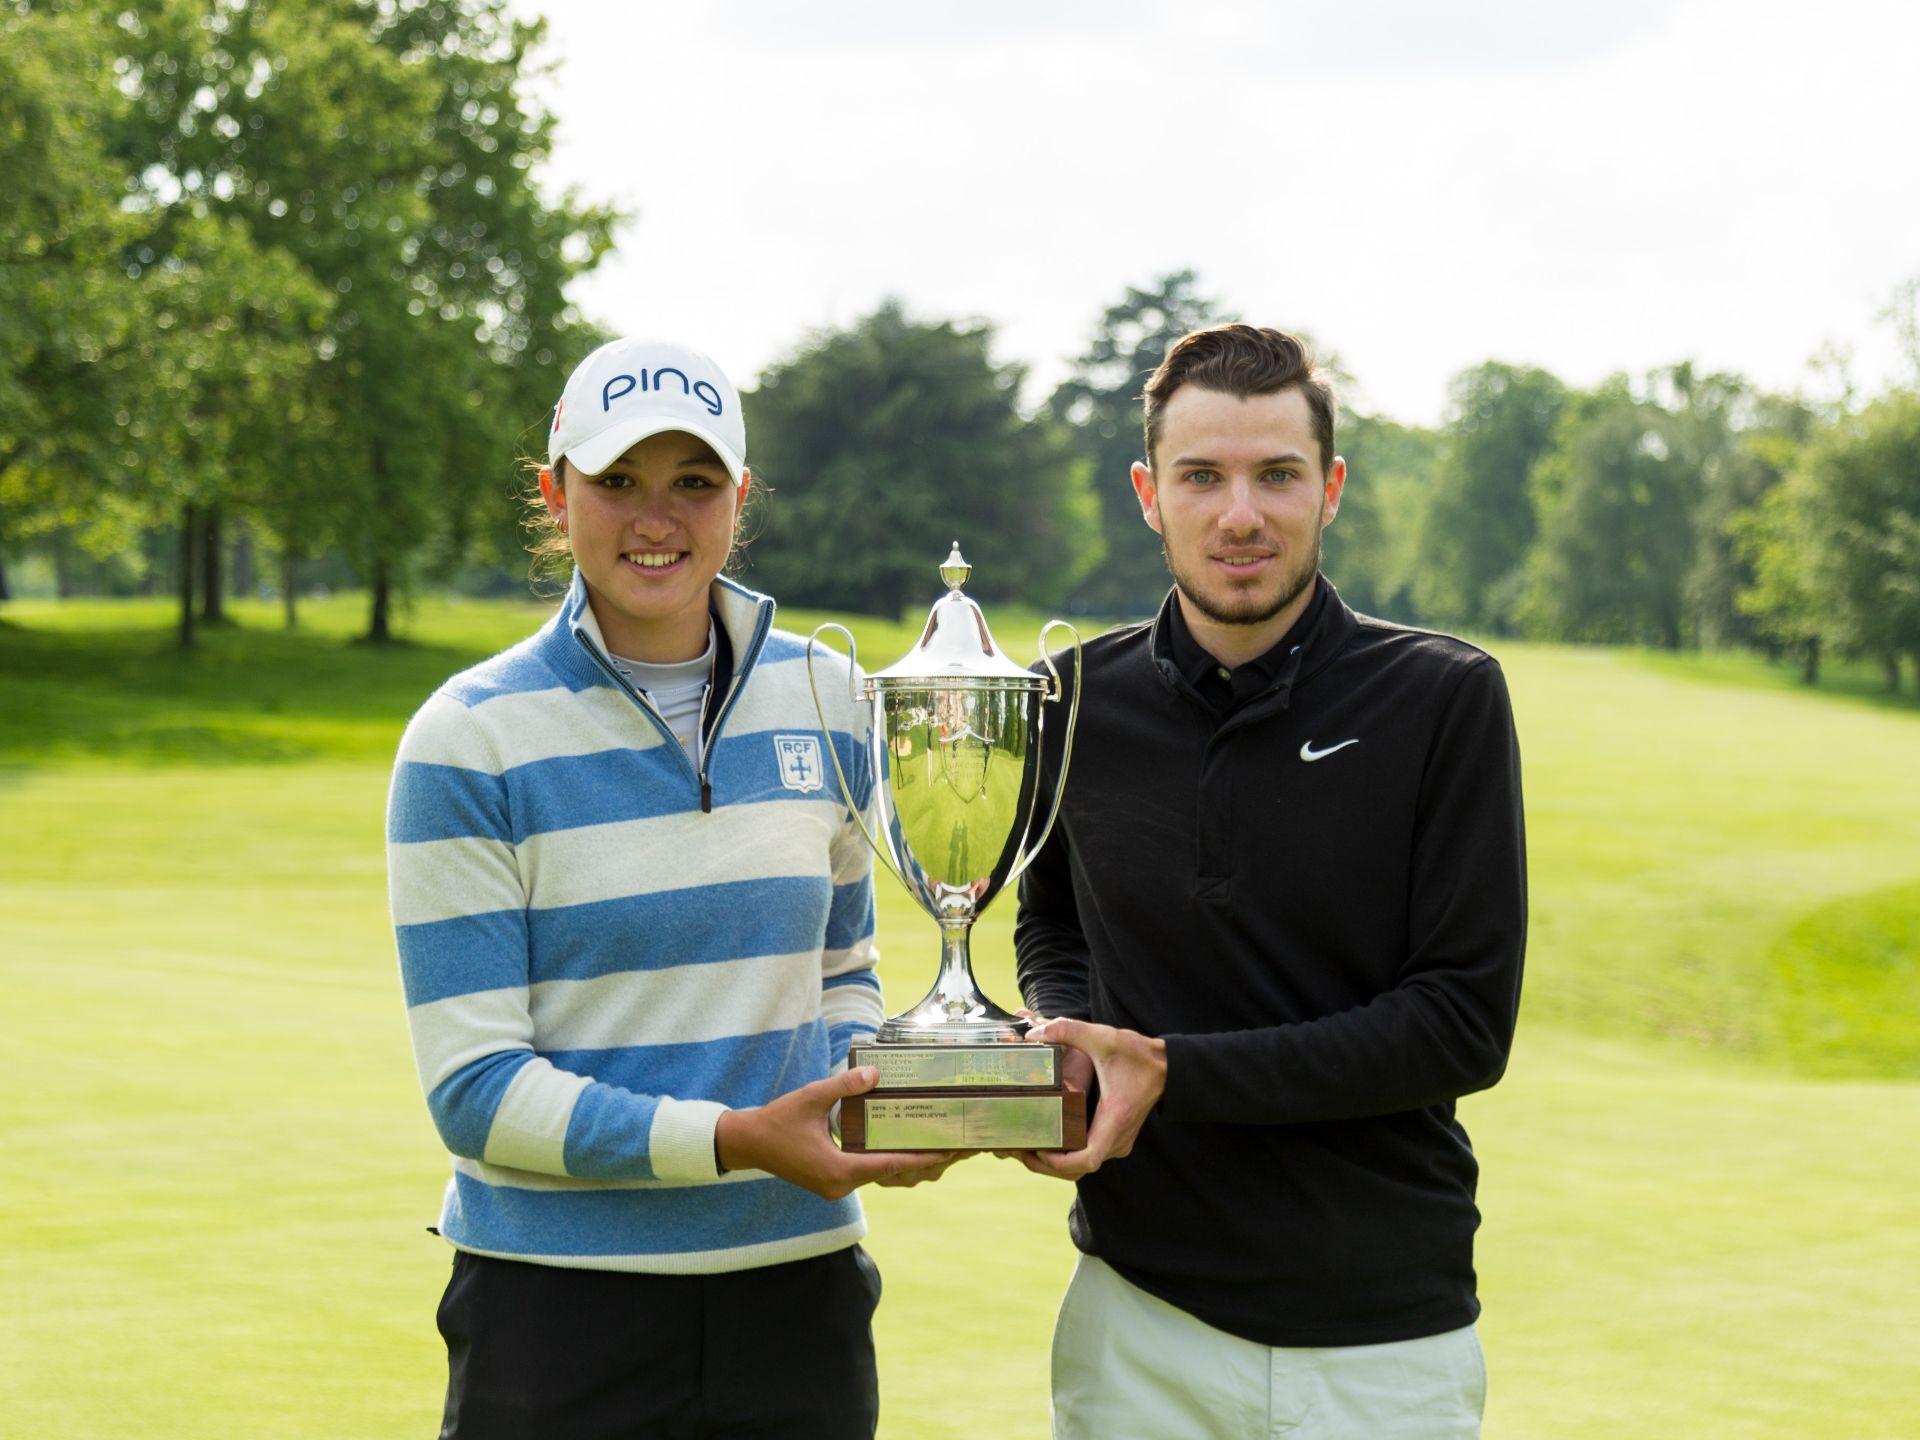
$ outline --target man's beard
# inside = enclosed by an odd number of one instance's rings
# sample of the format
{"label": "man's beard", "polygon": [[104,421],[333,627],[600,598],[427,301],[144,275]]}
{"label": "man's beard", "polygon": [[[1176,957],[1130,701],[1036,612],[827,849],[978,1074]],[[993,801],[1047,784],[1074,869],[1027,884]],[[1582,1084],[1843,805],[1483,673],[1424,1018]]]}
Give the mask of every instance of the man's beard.
{"label": "man's beard", "polygon": [[1267,599],[1257,592],[1236,596],[1210,596],[1199,583],[1199,577],[1186,575],[1175,562],[1163,528],[1162,537],[1163,556],[1176,586],[1189,604],[1202,615],[1221,625],[1255,626],[1268,621],[1288,608],[1315,582],[1322,554],[1321,531],[1315,530],[1311,549],[1283,573],[1274,599]]}

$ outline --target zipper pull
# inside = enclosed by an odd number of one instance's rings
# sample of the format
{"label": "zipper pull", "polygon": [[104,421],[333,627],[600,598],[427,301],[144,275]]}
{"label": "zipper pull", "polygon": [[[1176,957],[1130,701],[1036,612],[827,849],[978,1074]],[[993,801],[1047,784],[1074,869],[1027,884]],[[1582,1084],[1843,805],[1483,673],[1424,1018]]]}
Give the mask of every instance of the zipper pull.
{"label": "zipper pull", "polygon": [[703,814],[710,814],[712,809],[712,796],[711,783],[703,773],[701,777],[701,808]]}

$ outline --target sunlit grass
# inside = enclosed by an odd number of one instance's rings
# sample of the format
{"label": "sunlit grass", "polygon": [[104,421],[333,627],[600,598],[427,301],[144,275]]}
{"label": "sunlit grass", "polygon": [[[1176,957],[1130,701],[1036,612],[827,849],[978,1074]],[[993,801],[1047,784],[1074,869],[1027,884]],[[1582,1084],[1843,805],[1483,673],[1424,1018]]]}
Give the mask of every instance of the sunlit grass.
{"label": "sunlit grass", "polygon": [[[269,608],[185,658],[171,654],[165,607],[72,607],[0,628],[0,972],[9,1023],[0,1088],[0,1430],[28,1436],[379,1437],[432,1433],[444,1368],[431,1320],[448,1254],[422,1227],[433,1220],[446,1166],[413,1077],[385,908],[381,826],[387,764],[404,718],[446,673],[537,625],[532,608],[424,602],[409,621],[412,645],[383,653],[349,643],[363,609],[340,596],[285,638]],[[1526,763],[1536,919],[1518,1053],[1505,1083],[1462,1107],[1485,1165],[1480,1263],[1492,1373],[1489,1437],[1907,1437],[1920,1406],[1920,1048],[1915,1045],[1920,895],[1920,717],[1610,652],[1506,647]],[[931,1188],[868,1195],[887,1290],[878,1321],[887,1436],[1044,1435],[1047,1329],[1072,1257],[1064,1232],[1067,1189],[980,1158]],[[938,955],[932,925],[882,880],[883,976],[896,1009],[926,989]],[[974,946],[984,986],[1012,1001],[1010,896],[983,920]],[[861,625],[863,658],[889,661],[912,639],[912,623]],[[995,612],[996,632],[1016,654],[1040,618]],[[223,738],[173,750],[157,736],[196,728]]]}

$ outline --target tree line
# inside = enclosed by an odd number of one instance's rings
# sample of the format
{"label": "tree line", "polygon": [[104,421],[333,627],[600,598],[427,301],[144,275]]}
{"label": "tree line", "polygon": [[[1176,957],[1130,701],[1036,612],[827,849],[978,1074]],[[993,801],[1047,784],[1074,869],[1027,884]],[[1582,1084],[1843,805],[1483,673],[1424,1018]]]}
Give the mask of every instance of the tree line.
{"label": "tree line", "polygon": [[[1895,689],[1906,664],[1920,683],[1920,390],[1899,387],[1863,403],[1849,391],[1830,401],[1767,392],[1737,374],[1702,373],[1686,362],[1579,390],[1541,368],[1488,361],[1453,378],[1444,423],[1431,429],[1352,409],[1342,414],[1337,442],[1350,472],[1339,520],[1326,533],[1325,571],[1355,608],[1395,620],[1488,636],[1663,647],[1752,647],[1795,658],[1812,683],[1827,652],[1875,659]],[[1189,330],[1228,318],[1185,270],[1129,291],[1097,319],[1089,345],[1035,414],[1019,410],[1020,368],[993,364],[989,326],[911,320],[893,303],[843,330],[815,335],[767,373],[748,401],[757,466],[775,482],[764,533],[753,549],[755,576],[788,601],[892,615],[923,594],[950,532],[972,536],[978,589],[1108,618],[1150,614],[1169,585],[1158,537],[1143,523],[1126,475],[1142,452],[1140,388],[1172,342]],[[1911,287],[1891,316],[1913,314]],[[1321,358],[1340,384],[1338,356]]]}
{"label": "tree line", "polygon": [[[0,0],[0,170],[14,178],[13,203],[0,214],[0,600],[9,564],[51,567],[61,589],[178,594],[182,641],[221,615],[226,594],[270,587],[288,606],[314,581],[366,588],[370,638],[387,637],[394,594],[424,584],[502,593],[524,588],[521,456],[544,450],[544,424],[569,366],[604,336],[563,294],[606,253],[617,214],[538,186],[553,123],[524,97],[521,77],[542,30],[507,16],[503,0],[159,0],[130,10],[92,0]],[[1920,667],[1920,392],[1815,400],[1680,363],[1580,390],[1541,368],[1489,360],[1454,377],[1443,423],[1427,428],[1348,408],[1338,439],[1351,471],[1340,520],[1327,533],[1326,571],[1356,609],[1479,635],[1663,646],[1752,646],[1795,658],[1811,681],[1828,653],[1875,659],[1893,686]],[[1150,613],[1168,586],[1157,537],[1141,522],[1126,472],[1140,452],[1140,385],[1179,334],[1228,317],[1185,270],[1128,290],[1098,316],[1063,382],[1034,406],[1022,367],[996,361],[990,324],[911,316],[899,302],[803,339],[747,389],[750,459],[763,486],[745,576],[790,603],[896,615],[926,599],[934,566],[957,537],[975,563],[977,593],[1115,619]],[[1913,285],[1890,310],[1920,374]]]}
{"label": "tree line", "polygon": [[92,0],[0,0],[0,168],[11,184],[0,236],[0,559],[47,552],[64,584],[178,588],[183,643],[199,621],[221,620],[236,540],[270,558],[291,622],[306,571],[345,568],[369,593],[368,636],[386,639],[396,590],[460,556],[509,554],[517,540],[500,481],[523,442],[505,416],[538,423],[572,361],[599,337],[564,298],[564,286],[604,254],[615,215],[572,198],[547,199],[535,179],[550,150],[552,121],[521,94],[522,70],[542,28],[512,20],[502,0],[147,0],[136,6]]}

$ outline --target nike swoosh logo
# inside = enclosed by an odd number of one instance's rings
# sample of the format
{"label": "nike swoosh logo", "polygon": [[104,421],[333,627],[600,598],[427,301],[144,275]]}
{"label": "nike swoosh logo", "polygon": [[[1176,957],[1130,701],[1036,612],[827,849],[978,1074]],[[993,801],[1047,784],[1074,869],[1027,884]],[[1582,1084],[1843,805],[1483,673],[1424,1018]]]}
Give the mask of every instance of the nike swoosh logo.
{"label": "nike swoosh logo", "polygon": [[1314,762],[1349,746],[1359,743],[1358,738],[1350,739],[1320,750],[1313,749],[1311,740],[1303,743],[1299,753],[1301,760],[1309,762]]}

